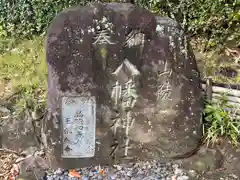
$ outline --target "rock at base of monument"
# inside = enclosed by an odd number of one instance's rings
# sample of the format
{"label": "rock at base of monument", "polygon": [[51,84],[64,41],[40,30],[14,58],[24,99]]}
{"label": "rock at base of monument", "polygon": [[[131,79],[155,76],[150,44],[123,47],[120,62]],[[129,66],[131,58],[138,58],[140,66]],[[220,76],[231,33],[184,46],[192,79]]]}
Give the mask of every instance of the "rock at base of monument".
{"label": "rock at base of monument", "polygon": [[44,124],[42,137],[51,154],[52,161],[56,166],[70,168],[101,164],[116,164],[157,159],[167,159],[173,156],[183,154],[196,148],[201,135],[201,120],[202,102],[199,73],[193,53],[185,35],[176,22],[168,18],[161,18],[139,7],[128,4],[119,3],[97,4],[80,8],[71,8],[59,14],[53,21],[49,28],[46,47],[48,68],[48,96],[47,105],[49,112],[49,116]]}
{"label": "rock at base of monument", "polygon": [[2,126],[0,130],[0,140],[1,148],[5,148],[10,149],[17,152],[20,152],[28,148],[29,147],[36,147],[36,149],[39,145],[36,132],[35,132],[33,124],[31,118],[26,117],[26,118],[21,120],[19,119],[15,119],[8,122],[5,122],[6,125]]}

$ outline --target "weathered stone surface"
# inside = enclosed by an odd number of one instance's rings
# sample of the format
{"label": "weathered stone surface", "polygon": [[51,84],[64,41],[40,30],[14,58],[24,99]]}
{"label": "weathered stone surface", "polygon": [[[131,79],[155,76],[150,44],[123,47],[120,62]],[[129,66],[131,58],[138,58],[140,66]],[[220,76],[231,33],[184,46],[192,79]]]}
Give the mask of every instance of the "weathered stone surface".
{"label": "weathered stone surface", "polygon": [[[0,132],[0,144],[2,148],[5,148],[20,152],[30,147],[39,147],[39,142],[37,138],[37,134],[35,130],[34,124],[31,117],[30,117],[26,115],[24,119],[17,118],[13,118],[5,119],[5,121],[1,123]],[[11,114],[7,116],[9,117],[14,116]]]}
{"label": "weathered stone surface", "polygon": [[[199,75],[194,56],[183,32],[176,22],[168,18],[155,17],[152,13],[130,4],[123,4],[111,3],[109,4],[97,4],[87,7],[69,9],[59,14],[53,21],[49,28],[46,47],[49,74],[47,106],[49,110],[49,116],[44,130],[47,140],[46,147],[53,150],[54,163],[64,167],[78,167],[93,164],[101,164],[120,163],[131,161],[168,158],[177,155],[183,154],[195,148],[201,136],[201,109],[202,105]],[[72,96],[95,100],[96,110],[91,111],[92,118],[88,122],[93,121],[96,112],[96,147],[92,147],[95,151],[94,157],[88,158],[62,158],[61,153],[70,148],[62,141],[66,134],[62,129],[66,126],[61,116],[70,113],[71,109],[62,109],[62,97],[69,97],[70,101]],[[69,126],[68,131],[74,131],[74,127]]]}

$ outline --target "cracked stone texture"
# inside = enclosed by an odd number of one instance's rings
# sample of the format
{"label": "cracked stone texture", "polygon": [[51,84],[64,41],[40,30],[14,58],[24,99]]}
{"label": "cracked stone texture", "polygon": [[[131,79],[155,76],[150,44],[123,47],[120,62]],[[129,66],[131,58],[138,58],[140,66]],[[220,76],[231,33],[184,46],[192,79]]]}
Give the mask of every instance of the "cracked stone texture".
{"label": "cracked stone texture", "polygon": [[[46,44],[46,55],[49,73],[48,80],[48,94],[47,105],[49,112],[49,116],[44,127],[48,147],[52,152],[52,161],[59,167],[72,168],[95,164],[105,164],[133,162],[143,160],[160,159],[164,160],[176,155],[180,155],[192,150],[196,147],[201,136],[201,118],[202,98],[200,84],[200,77],[193,52],[184,33],[177,23],[169,18],[157,17],[148,11],[130,4],[114,3],[107,4],[94,4],[90,6],[70,8],[58,14],[49,27]],[[96,97],[96,141],[95,156],[91,158],[61,158],[62,147],[61,96],[71,96]],[[115,108],[113,97],[111,99],[112,87],[117,83],[112,74],[126,59],[140,72],[135,90],[138,95],[136,103],[132,109],[132,116],[135,120],[132,126],[128,127],[128,133],[125,133],[125,126],[119,126],[115,132],[110,128],[114,125],[116,117],[119,116],[119,108]],[[109,37],[109,44],[95,44],[98,30],[104,27]],[[137,33],[132,45],[128,38],[132,31]],[[129,140],[127,157],[125,156],[126,140]],[[143,43],[136,43],[143,36]],[[117,147],[113,154],[113,147]]]}

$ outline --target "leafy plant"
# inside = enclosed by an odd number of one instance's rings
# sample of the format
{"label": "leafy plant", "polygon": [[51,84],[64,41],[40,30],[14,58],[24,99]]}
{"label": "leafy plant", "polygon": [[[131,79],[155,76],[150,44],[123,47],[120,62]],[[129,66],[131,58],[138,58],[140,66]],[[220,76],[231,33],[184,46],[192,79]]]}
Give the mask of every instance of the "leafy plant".
{"label": "leafy plant", "polygon": [[232,144],[237,145],[238,145],[238,140],[240,131],[240,122],[236,120],[233,111],[233,106],[228,103],[227,96],[223,94],[224,95],[220,96],[217,102],[208,102],[205,107],[204,112],[204,122],[205,120],[204,129],[205,139],[208,145],[210,143],[214,144],[218,138],[226,136],[226,137],[230,138]]}
{"label": "leafy plant", "polygon": [[[159,15],[168,16],[176,20],[183,25],[184,30],[188,32],[192,36],[198,36],[205,40],[205,50],[225,43],[229,40],[234,40],[239,41],[240,37],[239,33],[240,29],[239,23],[240,21],[240,12],[239,8],[240,2],[239,0],[195,0],[191,1],[185,0],[136,0],[136,4],[149,10]],[[0,36],[9,37],[9,36],[22,37],[30,37],[33,35],[37,35],[45,33],[49,24],[58,13],[66,8],[76,5],[86,5],[86,4],[98,1],[99,0],[20,0],[0,0]],[[100,0],[103,2],[120,2],[120,0]]]}
{"label": "leafy plant", "polygon": [[238,7],[240,6],[240,0],[195,0],[191,1],[185,0],[150,0],[148,1],[144,0],[140,0],[136,2],[141,6],[142,6],[160,15],[166,15],[178,21],[182,26],[187,33],[191,36],[199,37],[205,41],[204,49],[207,50],[214,47],[224,45],[229,41],[235,40],[237,43],[240,39],[240,33],[239,35],[240,27],[240,11]]}
{"label": "leafy plant", "polygon": [[70,7],[74,5],[85,5],[92,0],[30,0],[32,1],[26,0],[0,0],[0,34],[10,36],[26,38],[32,37],[34,35],[39,35],[45,32],[47,27],[54,17],[61,11],[66,8]]}

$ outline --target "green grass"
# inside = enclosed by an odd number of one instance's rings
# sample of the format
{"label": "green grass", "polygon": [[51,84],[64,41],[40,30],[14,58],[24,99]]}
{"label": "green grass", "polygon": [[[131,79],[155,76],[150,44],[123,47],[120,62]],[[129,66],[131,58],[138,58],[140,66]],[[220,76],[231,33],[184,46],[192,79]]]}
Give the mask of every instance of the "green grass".
{"label": "green grass", "polygon": [[6,40],[1,45],[0,64],[0,81],[3,82],[8,81],[11,87],[11,94],[18,93],[18,96],[14,100],[13,104],[14,108],[17,112],[23,112],[26,108],[34,110],[44,107],[46,97],[47,77],[47,67],[45,59],[45,55],[43,43],[43,38],[37,37],[32,40],[27,40],[17,44],[16,46],[12,45],[12,40],[8,45]]}
{"label": "green grass", "polygon": [[220,138],[225,137],[229,138],[230,142],[234,145],[238,146],[239,144],[240,126],[240,121],[236,119],[235,113],[234,111],[234,107],[228,103],[226,94],[221,94],[223,95],[219,98],[217,102],[207,102],[204,109],[204,131],[205,139],[207,142],[207,144],[215,144],[216,140]]}

